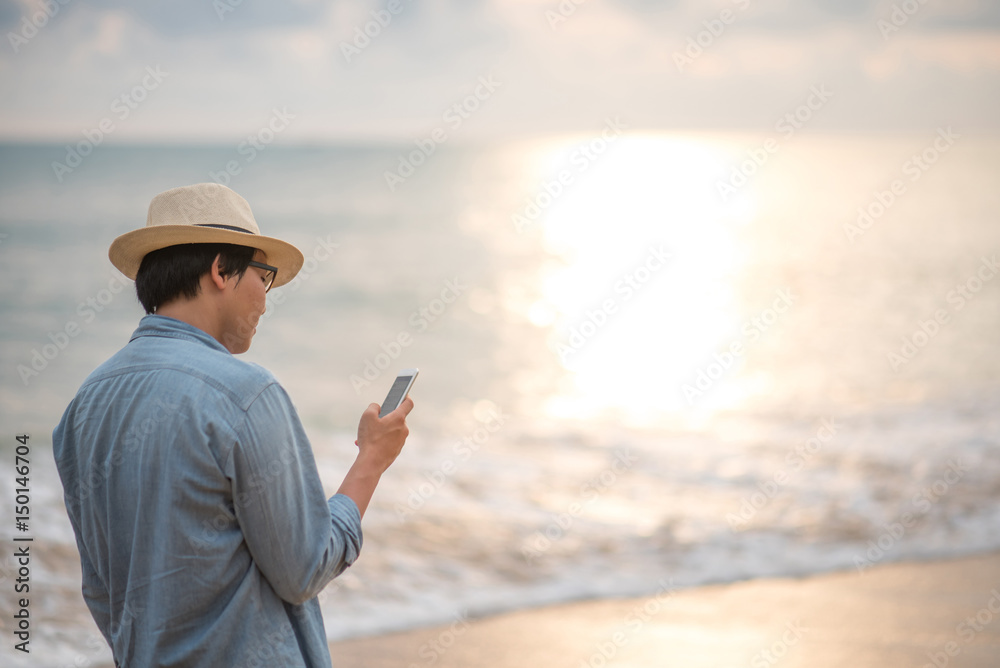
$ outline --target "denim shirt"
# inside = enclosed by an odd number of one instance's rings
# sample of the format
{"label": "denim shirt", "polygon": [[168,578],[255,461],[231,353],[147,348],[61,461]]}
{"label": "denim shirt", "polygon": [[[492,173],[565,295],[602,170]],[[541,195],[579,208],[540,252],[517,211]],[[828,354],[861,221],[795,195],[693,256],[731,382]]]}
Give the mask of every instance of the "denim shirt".
{"label": "denim shirt", "polygon": [[84,599],[121,667],[330,666],[331,662],[317,594],[356,559],[362,544],[359,509],[349,497],[338,494],[326,500],[310,445],[290,398],[270,373],[257,365],[238,360],[210,335],[182,321],[158,315],[145,315],[126,346],[88,376],[53,432],[53,450],[81,559]]}

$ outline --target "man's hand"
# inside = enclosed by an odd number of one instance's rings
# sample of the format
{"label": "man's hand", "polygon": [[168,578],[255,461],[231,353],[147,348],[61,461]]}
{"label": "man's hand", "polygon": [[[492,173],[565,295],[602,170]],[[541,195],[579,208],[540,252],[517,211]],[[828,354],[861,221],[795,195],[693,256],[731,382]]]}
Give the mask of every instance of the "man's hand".
{"label": "man's hand", "polygon": [[384,417],[379,419],[380,405],[371,403],[361,416],[356,444],[359,448],[359,454],[340,487],[338,493],[345,494],[354,500],[363,517],[372,496],[382,474],[395,460],[401,451],[409,432],[404,420],[413,408],[413,401],[408,396],[396,409]]}
{"label": "man's hand", "polygon": [[372,402],[362,415],[359,425],[357,444],[360,450],[358,460],[364,460],[378,470],[379,474],[385,471],[394,461],[401,451],[409,432],[404,420],[413,408],[413,402],[408,396],[398,407],[383,418],[379,418],[380,405]]}

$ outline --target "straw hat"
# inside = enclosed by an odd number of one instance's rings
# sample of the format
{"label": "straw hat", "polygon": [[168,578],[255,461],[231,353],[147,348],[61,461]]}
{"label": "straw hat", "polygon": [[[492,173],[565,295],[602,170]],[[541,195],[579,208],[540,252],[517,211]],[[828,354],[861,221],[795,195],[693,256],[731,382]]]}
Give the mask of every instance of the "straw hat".
{"label": "straw hat", "polygon": [[201,183],[165,191],[155,196],[150,203],[146,226],[121,235],[114,240],[109,249],[109,257],[113,265],[129,278],[134,280],[143,257],[149,252],[174,245],[197,243],[226,243],[252,247],[262,251],[267,255],[266,263],[279,268],[272,286],[277,287],[291,281],[303,265],[303,255],[295,246],[274,238],[262,236],[247,201],[229,188],[216,183]]}

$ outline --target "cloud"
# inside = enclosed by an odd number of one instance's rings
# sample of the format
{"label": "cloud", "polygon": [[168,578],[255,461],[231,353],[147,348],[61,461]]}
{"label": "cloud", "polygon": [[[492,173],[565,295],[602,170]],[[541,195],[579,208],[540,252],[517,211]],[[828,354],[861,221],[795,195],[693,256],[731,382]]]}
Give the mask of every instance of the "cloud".
{"label": "cloud", "polygon": [[[330,10],[331,3],[320,0],[290,0],[280,3],[257,2],[249,0],[172,0],[168,3],[149,0],[126,2],[107,0],[53,0],[67,10],[75,9],[89,13],[126,14],[158,35],[172,39],[183,39],[190,36],[209,33],[246,32],[291,26],[309,25],[322,20]],[[21,17],[40,7],[42,3],[30,0],[20,0],[18,9],[12,4],[0,10],[0,28],[6,31],[21,21]]]}
{"label": "cloud", "polygon": [[[274,106],[287,106],[298,118],[282,140],[411,139],[439,124],[443,110],[467,94],[479,76],[493,73],[504,85],[455,139],[496,138],[546,132],[585,132],[618,114],[645,128],[767,128],[812,84],[837,86],[838,98],[813,125],[816,130],[914,129],[947,120],[998,130],[996,114],[1000,6],[978,0],[921,4],[899,30],[884,38],[876,23],[904,3],[862,0],[771,0],[562,2],[558,0],[400,0],[400,10],[386,22],[385,4],[304,0],[282,5],[245,0],[216,0],[234,9],[220,19],[211,1],[187,0],[171,4],[70,0],[19,52],[0,52],[0,86],[15,93],[0,100],[0,120],[7,137],[70,138],[102,117],[111,101],[133,85],[145,66],[158,64],[172,75],[120,129],[114,140],[185,138],[225,143],[260,126]],[[31,4],[5,5],[0,21],[14,31]],[[701,51],[682,69],[676,61],[696,41]],[[732,11],[731,19],[717,35],[722,10]]]}

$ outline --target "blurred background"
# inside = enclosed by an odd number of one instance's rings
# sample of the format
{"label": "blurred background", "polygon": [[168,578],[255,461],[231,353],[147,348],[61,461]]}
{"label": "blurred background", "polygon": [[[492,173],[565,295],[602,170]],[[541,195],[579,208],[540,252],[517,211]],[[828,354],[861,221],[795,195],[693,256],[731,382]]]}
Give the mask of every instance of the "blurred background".
{"label": "blurred background", "polygon": [[[153,194],[203,180],[227,184],[249,201],[263,233],[293,241],[308,259],[297,281],[270,293],[268,311],[245,359],[268,367],[290,392],[312,441],[323,480],[331,495],[353,458],[357,419],[368,402],[382,400],[398,368],[419,367],[408,447],[384,479],[365,521],[365,554],[321,596],[331,640],[551,602],[656,592],[663,587],[868,567],[877,563],[999,549],[1000,333],[1000,165],[1000,5],[990,2],[550,0],[341,2],[228,0],[171,3],[25,0],[0,4],[0,258],[6,280],[0,282],[0,495],[11,508],[15,435],[31,434],[33,666],[98,665],[110,658],[81,599],[78,557],[51,454],[51,431],[86,374],[126,343],[142,314],[131,285],[108,262],[112,238],[141,225]],[[0,564],[5,609],[13,606],[11,549]],[[0,535],[12,546],[14,519],[6,512]]]}

